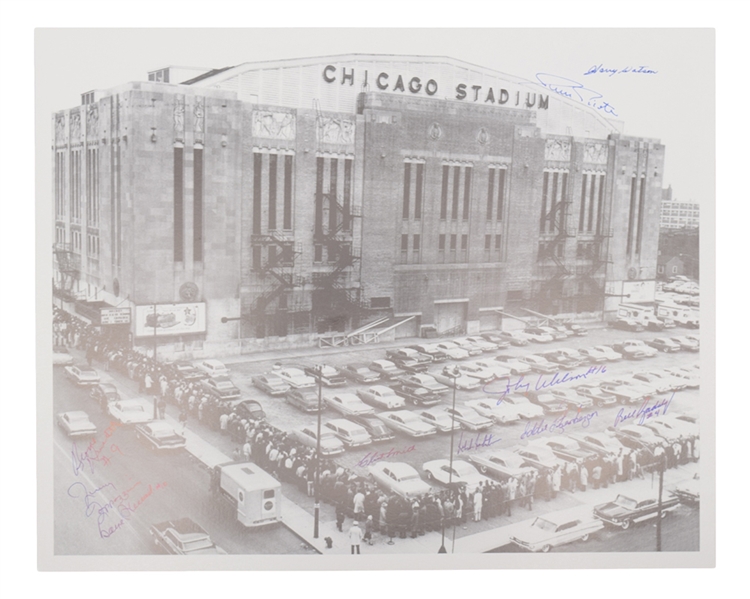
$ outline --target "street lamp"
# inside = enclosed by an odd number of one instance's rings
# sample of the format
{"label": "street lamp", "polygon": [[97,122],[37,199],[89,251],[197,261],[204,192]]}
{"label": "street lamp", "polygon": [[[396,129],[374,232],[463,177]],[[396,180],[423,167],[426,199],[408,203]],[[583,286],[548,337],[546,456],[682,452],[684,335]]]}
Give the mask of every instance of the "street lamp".
{"label": "street lamp", "polygon": [[313,369],[318,383],[318,398],[317,421],[316,446],[315,486],[314,501],[314,525],[313,538],[317,539],[319,536],[319,523],[320,501],[319,494],[320,480],[320,455],[321,449],[320,445],[321,427],[322,397],[322,365],[318,365]]}
{"label": "street lamp", "polygon": [[[455,416],[456,394],[456,387],[457,389],[456,379],[461,376],[460,370],[454,365],[453,369],[448,369],[444,370],[445,374],[450,377],[453,381],[452,407],[451,414],[451,436],[449,463],[449,474],[448,489],[452,488],[453,461],[454,447]],[[441,546],[438,553],[447,553],[445,546],[445,518],[442,519],[441,542]]]}

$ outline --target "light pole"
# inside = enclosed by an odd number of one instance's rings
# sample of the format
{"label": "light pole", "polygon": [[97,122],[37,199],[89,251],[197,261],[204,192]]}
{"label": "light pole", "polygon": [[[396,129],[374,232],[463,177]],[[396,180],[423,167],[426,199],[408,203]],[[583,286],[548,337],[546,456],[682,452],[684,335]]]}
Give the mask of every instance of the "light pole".
{"label": "light pole", "polygon": [[314,525],[313,538],[319,538],[319,523],[320,501],[319,495],[320,479],[320,459],[321,445],[320,443],[321,429],[322,393],[322,365],[317,365],[314,370],[318,385],[318,398],[317,421],[316,446],[315,484],[314,501]]}
{"label": "light pole", "polygon": [[[457,366],[454,366],[452,370],[446,370],[444,371],[446,375],[453,379],[452,409],[451,412],[451,433],[450,437],[451,441],[450,445],[449,468],[449,474],[448,489],[452,488],[453,459],[454,447],[455,415],[456,393],[456,379],[460,376],[460,372]],[[441,542],[441,546],[438,553],[447,553],[444,542],[445,538],[445,518],[442,519]]]}
{"label": "light pole", "polygon": [[[154,311],[153,316],[153,327],[154,331],[153,342],[153,353],[154,367],[156,366],[157,358],[157,327],[158,323],[157,310],[157,306],[154,302],[153,307]],[[157,404],[157,394],[154,389],[156,381],[152,380],[151,392],[153,393],[153,418],[155,421],[158,417]],[[147,376],[151,376],[151,373],[147,373]]]}

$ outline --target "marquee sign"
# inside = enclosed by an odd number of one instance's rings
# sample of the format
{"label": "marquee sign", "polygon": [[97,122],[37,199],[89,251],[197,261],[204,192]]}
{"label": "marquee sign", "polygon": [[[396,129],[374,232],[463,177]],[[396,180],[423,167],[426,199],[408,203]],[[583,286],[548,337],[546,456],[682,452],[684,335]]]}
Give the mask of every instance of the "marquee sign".
{"label": "marquee sign", "polygon": [[140,305],[135,307],[135,337],[156,336],[167,336],[206,333],[206,303],[181,303],[179,304],[160,304]]}
{"label": "marquee sign", "polygon": [[[549,96],[531,92],[510,92],[505,88],[477,85],[459,82],[452,91],[455,100],[487,104],[505,105],[529,109],[534,108],[547,110],[549,106]],[[440,88],[439,82],[432,78],[425,80],[419,76],[405,77],[401,74],[394,74],[382,71],[372,78],[365,68],[360,73],[357,84],[366,85],[373,82],[377,90],[384,91],[407,93],[418,95],[435,96]],[[323,67],[322,76],[326,83],[353,86],[355,81],[355,68],[339,68],[330,64]]]}

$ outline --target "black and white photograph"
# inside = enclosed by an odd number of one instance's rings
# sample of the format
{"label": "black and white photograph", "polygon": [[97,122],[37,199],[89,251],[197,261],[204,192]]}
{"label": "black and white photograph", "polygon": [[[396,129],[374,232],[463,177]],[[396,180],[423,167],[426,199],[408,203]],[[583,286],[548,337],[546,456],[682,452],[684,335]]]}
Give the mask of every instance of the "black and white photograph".
{"label": "black and white photograph", "polygon": [[41,29],[37,30],[37,191],[39,294],[49,299],[37,316],[45,352],[37,365],[50,386],[38,398],[41,515],[40,569],[301,569],[707,567],[715,562],[714,497],[715,352],[713,271],[714,217],[714,31],[710,29]]}

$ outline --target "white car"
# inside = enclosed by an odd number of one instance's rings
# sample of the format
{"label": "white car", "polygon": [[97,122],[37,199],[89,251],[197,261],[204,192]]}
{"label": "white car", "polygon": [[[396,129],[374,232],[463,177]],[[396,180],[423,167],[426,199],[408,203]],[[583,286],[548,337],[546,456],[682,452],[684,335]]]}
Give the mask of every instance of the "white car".
{"label": "white car", "polygon": [[298,368],[289,367],[280,369],[273,372],[291,387],[295,389],[316,387],[316,379],[307,375],[303,370]]}
{"label": "white car", "polygon": [[458,407],[454,408],[449,406],[444,408],[444,411],[455,418],[465,429],[475,431],[487,429],[493,425],[493,421],[490,419],[480,415],[470,407]]}
{"label": "white car", "polygon": [[575,440],[581,448],[591,450],[604,457],[609,456],[616,456],[620,454],[628,454],[629,450],[615,437],[604,432],[599,432],[595,433],[572,433],[568,436]]}
{"label": "white car", "polygon": [[456,366],[462,373],[470,377],[478,379],[483,384],[489,383],[497,377],[497,372],[503,368],[490,368],[477,362],[466,362],[464,363],[460,363]]}
{"label": "white car", "polygon": [[[326,456],[336,455],[344,452],[345,448],[343,442],[335,436],[333,432],[327,429],[322,429],[320,436],[320,454]],[[316,427],[312,426],[291,430],[291,437],[298,442],[312,448],[317,448],[317,434]]]}
{"label": "white car", "polygon": [[597,347],[593,347],[589,348],[583,348],[578,350],[578,353],[586,360],[593,363],[601,363],[606,362],[610,360],[607,353],[601,349]]}
{"label": "white car", "polygon": [[215,359],[206,359],[199,362],[197,366],[198,369],[204,372],[211,377],[224,376],[228,376],[230,372],[228,368],[221,362]]}
{"label": "white car", "polygon": [[140,424],[148,422],[153,419],[153,407],[138,399],[125,399],[118,401],[109,403],[108,408],[109,414],[115,419],[123,424]]}
{"label": "white car", "polygon": [[324,401],[327,406],[344,415],[355,415],[374,414],[373,408],[362,402],[355,394],[349,393],[341,393],[331,396],[324,396]]}
{"label": "white car", "polygon": [[477,453],[471,455],[468,459],[477,466],[480,472],[487,473],[500,480],[505,481],[512,477],[518,477],[536,472],[535,468],[527,465],[525,459],[515,453],[505,450],[500,449],[491,452]]}
{"label": "white car", "polygon": [[402,462],[386,462],[380,461],[368,467],[368,471],[375,481],[388,491],[395,493],[405,498],[417,497],[430,492],[432,487],[421,479],[418,473],[414,468],[407,464]]}
{"label": "white car", "polygon": [[445,485],[451,484],[465,486],[469,492],[473,492],[480,484],[487,485],[492,481],[489,478],[479,473],[476,468],[469,463],[462,460],[454,460],[451,471],[449,459],[439,459],[424,463],[422,467],[426,474],[428,481],[435,480]]}
{"label": "white car", "polygon": [[580,354],[587,355],[587,351],[589,352],[594,351],[601,355],[603,355],[607,361],[618,361],[623,359],[623,355],[616,351],[612,348],[608,346],[602,345],[598,345],[588,349],[589,350],[583,349],[579,350]]}
{"label": "white car", "polygon": [[603,522],[581,508],[552,513],[534,519],[531,524],[520,527],[509,539],[516,545],[532,552],[549,552],[552,548],[579,540],[584,541],[588,540],[591,534],[596,533],[604,527]]}
{"label": "white car", "polygon": [[177,449],[186,447],[186,438],[175,431],[174,427],[164,420],[160,420],[138,425],[135,428],[137,438],[142,439],[149,443],[152,448],[160,450],[169,449]]}
{"label": "white car", "polygon": [[473,390],[481,387],[482,383],[479,379],[469,376],[465,373],[461,373],[457,377],[452,375],[452,366],[447,366],[442,370],[429,373],[435,380],[449,387],[458,389],[459,390]]}
{"label": "white car", "polygon": [[65,432],[69,437],[90,436],[95,435],[97,431],[96,426],[91,421],[87,413],[83,411],[70,411],[57,414],[57,420],[58,424]]}
{"label": "white car", "polygon": [[468,351],[460,347],[456,344],[452,342],[447,341],[436,344],[437,348],[446,354],[450,359],[457,360],[462,360],[468,358],[470,354]]}
{"label": "white car", "polygon": [[422,437],[436,434],[437,428],[421,419],[417,414],[408,410],[400,410],[381,414],[376,415],[381,419],[388,428],[412,437]]}
{"label": "white car", "polygon": [[100,378],[98,372],[93,368],[86,365],[71,365],[65,367],[65,372],[69,379],[78,385],[84,386],[85,385],[95,385],[100,382]]}
{"label": "white car", "polygon": [[497,401],[481,399],[467,401],[466,405],[472,408],[480,415],[491,420],[496,423],[501,424],[506,424],[519,421],[520,418],[517,412],[508,404],[502,402],[498,405]]}
{"label": "white car", "polygon": [[516,357],[505,355],[499,355],[494,358],[495,360],[502,365],[510,369],[512,375],[516,376],[528,374],[532,372],[532,368],[529,364],[522,361]]}
{"label": "white car", "polygon": [[449,432],[455,423],[455,430],[460,429],[460,424],[456,421],[441,408],[431,408],[418,413],[419,418],[428,424],[431,425],[441,432]]}
{"label": "white car", "polygon": [[513,374],[510,367],[493,359],[484,359],[473,362],[473,364],[490,372],[494,380],[495,379],[504,379],[513,376]]}
{"label": "white car", "polygon": [[483,351],[489,351],[482,347],[466,338],[453,339],[454,344],[468,352],[469,356],[477,356],[481,355]]}
{"label": "white car", "polygon": [[405,408],[405,400],[395,393],[394,389],[381,385],[375,385],[363,390],[357,390],[356,395],[364,402],[378,408],[387,410],[400,409]]}
{"label": "white car", "polygon": [[544,416],[544,410],[542,406],[532,403],[526,396],[516,393],[506,395],[499,400],[500,403],[508,405],[518,414],[520,418],[529,419],[540,418]]}
{"label": "white car", "polygon": [[[484,352],[497,351],[499,348],[498,344],[490,341],[479,336],[470,336],[465,339],[474,344],[478,347]],[[503,345],[507,346],[507,342]]]}

